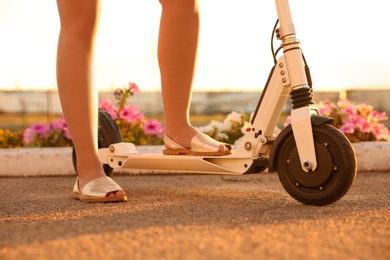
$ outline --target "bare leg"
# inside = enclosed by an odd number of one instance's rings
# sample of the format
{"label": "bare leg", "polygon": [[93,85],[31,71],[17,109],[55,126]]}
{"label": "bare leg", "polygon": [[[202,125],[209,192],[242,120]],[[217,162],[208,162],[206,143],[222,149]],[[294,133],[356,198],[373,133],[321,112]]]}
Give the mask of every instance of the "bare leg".
{"label": "bare leg", "polygon": [[[91,79],[91,62],[93,53],[95,33],[98,22],[100,7],[100,0],[57,0],[61,23],[61,29],[59,38],[57,58],[57,80],[62,108],[77,154],[78,163],[77,167],[79,182],[79,188],[82,189],[86,183],[92,180],[105,175],[98,157],[97,146],[97,90],[92,86]],[[117,191],[116,195],[123,195],[124,191]],[[113,193],[108,195],[113,197]]]}
{"label": "bare leg", "polygon": [[[192,89],[197,52],[199,29],[199,17],[197,0],[160,0],[162,7],[158,48],[158,54],[161,77],[162,91],[166,129],[166,135],[170,137],[173,141],[187,148],[191,148],[191,140],[197,132],[190,123],[189,118],[189,106],[191,101]],[[223,151],[228,148],[221,144],[218,150]]]}
{"label": "bare leg", "polygon": [[199,16],[196,0],[161,0],[162,8],[158,48],[158,54],[161,76],[162,88],[162,92],[164,107],[166,130],[166,134],[175,141],[186,147],[190,147],[190,141],[196,132],[189,122],[189,106],[191,99],[191,94],[197,51],[199,24]]}

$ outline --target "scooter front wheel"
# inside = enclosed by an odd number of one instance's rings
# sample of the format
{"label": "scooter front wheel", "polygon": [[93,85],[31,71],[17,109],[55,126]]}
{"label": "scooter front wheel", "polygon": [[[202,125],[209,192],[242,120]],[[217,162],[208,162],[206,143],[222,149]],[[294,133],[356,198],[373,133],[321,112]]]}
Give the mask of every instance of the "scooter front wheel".
{"label": "scooter front wheel", "polygon": [[295,140],[292,132],[286,136],[278,148],[277,165],[277,170],[280,181],[286,191],[295,199],[303,204],[320,206],[324,206],[335,202],[342,198],[350,188],[355,178],[357,169],[356,158],[352,145],[342,132],[330,125],[326,124],[319,126],[313,126],[313,134],[315,146],[317,162],[317,167],[315,171],[306,172],[302,169]]}
{"label": "scooter front wheel", "polygon": [[[98,123],[98,149],[103,148],[108,148],[112,144],[116,143],[123,142],[123,138],[119,129],[116,123],[108,113],[102,109],[99,108]],[[103,164],[102,167],[107,176],[111,176],[113,172],[113,168],[112,168],[107,164]],[[77,174],[77,156],[75,150],[73,146],[72,156],[73,166]]]}

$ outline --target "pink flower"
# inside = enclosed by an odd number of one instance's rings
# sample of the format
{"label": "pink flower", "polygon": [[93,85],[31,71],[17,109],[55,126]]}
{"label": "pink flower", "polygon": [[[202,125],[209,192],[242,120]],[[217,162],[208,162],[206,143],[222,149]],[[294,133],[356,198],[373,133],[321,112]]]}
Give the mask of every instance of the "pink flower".
{"label": "pink flower", "polygon": [[366,118],[367,118],[369,114],[373,111],[373,107],[369,105],[362,103],[364,104],[357,104],[355,107],[355,108],[358,113],[359,114]]}
{"label": "pink flower", "polygon": [[368,124],[366,119],[359,115],[355,115],[357,114],[347,117],[344,121],[344,125],[354,126],[355,129],[359,129],[362,132],[367,132],[369,128],[369,124]]}
{"label": "pink flower", "polygon": [[65,127],[63,128],[64,134],[64,135],[67,139],[71,140],[71,136],[69,131],[67,127]]}
{"label": "pink flower", "polygon": [[99,108],[100,108],[104,110],[115,120],[118,118],[117,113],[114,109],[112,105],[112,104],[111,100],[107,98],[108,99],[101,99],[99,102]]}
{"label": "pink flower", "polygon": [[110,99],[106,98],[107,99],[101,99],[99,102],[98,106],[106,111],[113,110],[112,103]]}
{"label": "pink flower", "polygon": [[37,136],[40,138],[44,138],[46,135],[49,127],[44,124],[39,123],[33,125],[29,128],[26,129],[23,134],[23,139],[26,143],[30,143],[31,142],[35,139],[33,138]]}
{"label": "pink flower", "polygon": [[353,116],[357,114],[355,113],[357,113],[355,108],[351,107],[345,107],[344,109],[343,107],[341,111],[347,115],[349,116]]}
{"label": "pink flower", "polygon": [[37,134],[41,137],[44,137],[48,129],[47,125],[39,123],[37,124],[32,125],[31,129],[33,133]]}
{"label": "pink flower", "polygon": [[51,133],[57,130],[59,130],[63,132],[65,137],[66,138],[70,140],[71,140],[71,137],[65,120],[63,116],[57,121],[54,121],[50,123],[48,128],[47,133]]}
{"label": "pink flower", "polygon": [[144,120],[144,116],[137,107],[128,105],[127,105],[120,111],[119,116],[119,118],[124,119],[131,123],[137,120]]}
{"label": "pink flower", "polygon": [[132,90],[133,94],[137,94],[140,93],[139,86],[136,84],[132,82],[128,82],[130,83],[128,85],[130,90]]}
{"label": "pink flower", "polygon": [[373,111],[372,111],[370,115],[372,119],[372,121],[376,122],[383,121],[388,119],[388,117],[387,117],[385,112]]}
{"label": "pink flower", "polygon": [[317,107],[319,108],[320,114],[325,116],[329,116],[336,107],[335,104],[331,103],[328,101],[322,102],[322,101],[318,103]]}
{"label": "pink flower", "polygon": [[345,134],[351,134],[355,132],[356,124],[352,121],[348,121],[344,123],[340,128],[341,131]]}
{"label": "pink flower", "polygon": [[24,130],[23,135],[23,141],[26,143],[31,143],[34,139],[34,134],[31,128],[28,128]]}
{"label": "pink flower", "polygon": [[144,132],[147,134],[155,135],[158,137],[162,137],[164,132],[164,128],[162,127],[161,123],[156,120],[152,119],[151,120],[147,120],[144,124]]}
{"label": "pink flower", "polygon": [[63,130],[67,125],[65,121],[64,117],[61,117],[59,120],[51,122],[49,125],[49,128],[55,130]]}
{"label": "pink flower", "polygon": [[117,98],[120,94],[122,91],[121,89],[116,89],[114,92],[114,97]]}
{"label": "pink flower", "polygon": [[378,126],[374,129],[373,133],[377,139],[377,140],[390,141],[390,132],[388,128],[384,125],[382,124],[378,124]]}

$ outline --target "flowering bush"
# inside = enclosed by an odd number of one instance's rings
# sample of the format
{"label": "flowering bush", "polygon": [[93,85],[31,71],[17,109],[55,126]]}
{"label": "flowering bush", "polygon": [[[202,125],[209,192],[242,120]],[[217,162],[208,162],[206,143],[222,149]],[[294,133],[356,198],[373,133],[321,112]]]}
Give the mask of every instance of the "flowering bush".
{"label": "flowering bush", "polygon": [[23,131],[23,146],[30,147],[63,147],[72,146],[71,138],[64,118],[62,116],[60,119],[52,122],[48,124],[40,124],[42,123],[35,124],[28,128]]}
{"label": "flowering bush", "polygon": [[[118,89],[114,92],[114,96],[116,103],[114,104],[108,99],[101,99],[98,106],[110,114],[117,124],[122,134],[124,141],[133,143],[137,145],[157,145],[163,143],[162,138],[164,131],[162,124],[155,119],[146,120],[143,113],[136,107],[127,104],[127,99],[134,94],[139,93],[139,89],[137,85],[133,83],[129,83],[128,87]],[[0,129],[0,148],[32,147],[63,147],[72,146],[72,141],[64,118],[62,116],[60,119],[47,124],[37,123],[22,131],[16,132],[12,132],[7,129]]]}
{"label": "flowering bush", "polygon": [[[374,110],[372,106],[363,103],[355,105],[353,102],[346,100],[339,100],[337,104],[327,101],[318,103],[317,105],[322,115],[334,118],[333,125],[341,130],[351,142],[370,141],[390,141],[390,131],[385,125],[379,122],[388,119],[385,112],[381,112]],[[290,123],[290,116],[284,124],[286,125]]]}
{"label": "flowering bush", "polygon": [[221,142],[229,143],[230,144],[234,144],[238,139],[244,135],[246,128],[249,124],[247,115],[243,113],[238,113],[233,111],[225,118],[223,122],[217,121],[213,121],[209,124],[205,126],[200,127],[196,128],[201,132],[202,132]]}
{"label": "flowering bush", "polygon": [[[150,120],[145,120],[144,114],[140,111],[138,107],[127,104],[127,99],[131,96],[140,92],[138,86],[135,84],[130,82],[127,87],[119,88],[114,92],[115,104],[112,103],[110,99],[101,99],[99,102],[99,107],[109,113],[118,126],[122,134],[124,141],[133,143],[137,145],[144,145],[149,144],[151,145],[162,144],[162,136],[164,132],[164,129],[160,123],[154,119]],[[72,143],[66,123],[63,117],[59,121],[55,121],[49,124],[35,124],[28,128],[23,133],[23,140],[26,145],[23,146],[48,147],[60,147],[71,146]]]}
{"label": "flowering bush", "polygon": [[[317,105],[322,115],[331,117],[335,119],[333,125],[341,130],[351,142],[368,141],[390,141],[390,132],[388,128],[380,122],[388,119],[386,113],[375,111],[372,106],[365,104],[356,104],[347,100],[339,100],[336,104],[328,101],[318,103]],[[162,138],[164,131],[162,124],[154,119],[146,120],[143,114],[138,107],[127,104],[127,99],[135,94],[139,93],[139,89],[137,85],[130,82],[128,86],[117,89],[114,93],[115,104],[109,99],[101,99],[98,106],[109,113],[118,126],[122,134],[124,141],[133,143],[137,145],[159,145],[163,144]],[[0,129],[0,147],[5,148],[28,147],[63,147],[72,145],[72,141],[65,121],[63,117],[48,124],[35,124],[23,131],[13,132],[6,129]],[[241,137],[245,134],[245,130],[249,125],[248,116],[243,113],[232,112],[225,118],[223,122],[217,121],[213,121],[209,124],[198,128],[198,130],[206,134],[219,141],[234,144]],[[289,116],[284,124],[287,125],[291,122]]]}
{"label": "flowering bush", "polygon": [[99,107],[105,110],[114,119],[122,134],[124,142],[134,143],[136,145],[158,145],[163,144],[162,138],[165,131],[161,123],[154,119],[146,120],[143,113],[139,109],[138,107],[127,104],[127,99],[131,96],[140,92],[138,86],[134,83],[130,82],[128,86],[118,89],[114,92],[114,97],[116,102],[114,106],[110,99],[102,99],[99,103]]}

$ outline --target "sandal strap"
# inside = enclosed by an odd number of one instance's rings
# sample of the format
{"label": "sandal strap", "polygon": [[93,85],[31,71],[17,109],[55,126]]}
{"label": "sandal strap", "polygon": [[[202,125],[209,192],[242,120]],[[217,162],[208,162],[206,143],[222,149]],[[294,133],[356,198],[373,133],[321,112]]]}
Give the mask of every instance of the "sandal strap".
{"label": "sandal strap", "polygon": [[77,180],[75,185],[74,190],[84,196],[93,197],[104,197],[108,194],[112,192],[117,192],[115,191],[123,190],[118,184],[109,177],[108,176],[104,176],[99,178],[98,178],[91,181],[86,184],[80,192],[78,186],[78,180]]}
{"label": "sandal strap", "polygon": [[213,152],[219,152],[220,147],[224,145],[224,151],[231,151],[232,149],[231,145],[217,141],[209,136],[205,134],[198,131],[197,132],[194,136],[191,141],[191,148],[189,149],[182,146],[171,139],[165,134],[164,133],[163,139],[164,143],[173,150],[184,150],[188,151],[204,153]]}
{"label": "sandal strap", "polygon": [[231,150],[231,146],[228,144],[220,142],[216,140],[205,134],[198,131],[198,132],[193,138],[191,141],[191,149],[192,151],[201,152],[218,152],[222,145],[224,147],[224,151],[228,151]]}
{"label": "sandal strap", "polygon": [[178,149],[182,149],[186,150],[188,149],[180,145],[171,139],[165,134],[164,133],[163,139],[164,143],[172,149],[176,150]]}

